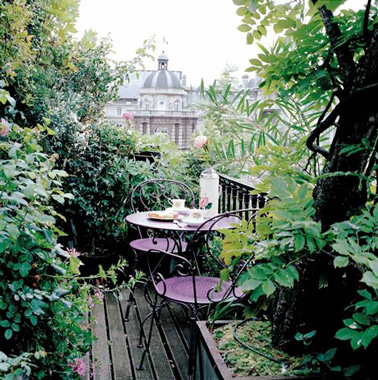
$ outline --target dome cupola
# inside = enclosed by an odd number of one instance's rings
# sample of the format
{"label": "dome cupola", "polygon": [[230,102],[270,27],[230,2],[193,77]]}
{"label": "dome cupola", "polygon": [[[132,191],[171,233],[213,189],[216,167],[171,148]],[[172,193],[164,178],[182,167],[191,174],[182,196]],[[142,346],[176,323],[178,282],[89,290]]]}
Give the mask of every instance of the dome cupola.
{"label": "dome cupola", "polygon": [[163,50],[162,54],[159,55],[158,60],[158,69],[161,70],[167,70],[168,66],[168,57]]}
{"label": "dome cupola", "polygon": [[168,65],[168,57],[163,51],[158,58],[158,70],[148,75],[144,83],[143,88],[168,89],[181,89],[181,85],[179,80],[175,74],[171,72],[167,69]]}

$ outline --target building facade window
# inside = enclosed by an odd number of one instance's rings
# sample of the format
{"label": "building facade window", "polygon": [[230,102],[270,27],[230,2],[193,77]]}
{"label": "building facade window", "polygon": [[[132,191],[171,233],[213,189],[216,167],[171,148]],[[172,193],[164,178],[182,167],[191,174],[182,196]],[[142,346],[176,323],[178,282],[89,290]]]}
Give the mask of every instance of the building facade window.
{"label": "building facade window", "polygon": [[177,122],[174,126],[175,128],[174,140],[177,145],[179,145],[179,140],[180,126]]}
{"label": "building facade window", "polygon": [[174,111],[178,111],[179,110],[180,102],[181,101],[177,100],[174,102]]}
{"label": "building facade window", "polygon": [[147,134],[147,124],[148,123],[144,122],[142,124],[142,134],[145,135]]}
{"label": "building facade window", "polygon": [[145,99],[144,102],[144,108],[145,110],[149,110],[150,108],[150,103],[149,99]]}
{"label": "building facade window", "polygon": [[122,108],[117,108],[117,114],[119,117],[122,113]]}

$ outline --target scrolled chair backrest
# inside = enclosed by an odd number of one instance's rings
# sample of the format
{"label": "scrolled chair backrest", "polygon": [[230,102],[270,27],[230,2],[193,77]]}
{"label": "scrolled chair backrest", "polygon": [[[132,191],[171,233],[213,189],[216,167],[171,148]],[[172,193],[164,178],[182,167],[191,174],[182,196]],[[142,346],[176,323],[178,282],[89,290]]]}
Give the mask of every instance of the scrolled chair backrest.
{"label": "scrolled chair backrest", "polygon": [[[237,286],[237,282],[241,274],[250,264],[253,259],[252,254],[245,259],[243,258],[235,268],[234,272],[230,274],[229,280],[230,285],[220,300],[216,289],[223,284],[220,280],[220,271],[227,267],[223,260],[219,258],[220,250],[220,245],[222,237],[222,228],[226,227],[231,229],[233,224],[240,224],[244,218],[253,214],[254,209],[246,209],[223,213],[206,220],[196,229],[188,243],[185,255],[151,249],[147,259],[155,264],[149,266],[149,274],[155,287],[159,294],[164,296],[165,292],[165,286],[164,282],[167,277],[178,276],[191,276],[192,280],[194,297],[194,303],[197,304],[197,295],[196,276],[203,276],[217,278],[219,279],[213,286],[206,289],[208,299],[209,303],[218,303],[226,299],[232,298],[237,299],[243,296]],[[165,264],[166,276],[163,276],[159,270],[163,263],[163,258],[172,258],[175,265],[173,269],[172,264],[167,272],[169,265]],[[246,222],[250,224],[254,221],[250,217]],[[159,288],[156,286],[159,281]]]}
{"label": "scrolled chair backrest", "polygon": [[[220,256],[223,248],[222,243],[224,236],[223,230],[231,229],[236,225],[240,225],[244,219],[251,228],[251,233],[254,229],[255,223],[255,219],[257,211],[255,208],[248,208],[222,213],[204,221],[196,230],[193,234],[188,244],[187,251],[191,256],[191,260],[195,261],[200,273],[218,277],[220,276],[220,271],[228,268],[224,261]],[[237,265],[233,264],[232,270],[228,271],[229,281],[232,281],[232,288],[234,289],[240,276],[255,258],[251,251],[251,254],[240,257],[240,261]]]}
{"label": "scrolled chair backrest", "polygon": [[193,192],[187,184],[179,181],[167,179],[150,179],[142,182],[133,188],[130,197],[131,208],[133,212],[154,211],[163,210],[171,206],[169,201],[174,198],[186,199],[186,206],[193,209],[195,205],[195,198]]}
{"label": "scrolled chair backrest", "polygon": [[[184,277],[187,276],[194,276],[196,273],[196,269],[191,261],[183,256],[172,252],[152,248],[148,253],[147,259],[148,275],[155,289],[159,295],[164,296],[166,292],[165,280],[169,277],[178,276]],[[158,288],[158,284],[160,284],[160,288]],[[172,262],[175,264],[172,266]]]}

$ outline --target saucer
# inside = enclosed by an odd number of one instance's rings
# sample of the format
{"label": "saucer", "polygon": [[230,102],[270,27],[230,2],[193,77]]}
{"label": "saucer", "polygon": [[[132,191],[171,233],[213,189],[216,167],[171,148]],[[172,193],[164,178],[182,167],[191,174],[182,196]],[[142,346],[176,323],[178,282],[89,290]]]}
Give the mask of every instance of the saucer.
{"label": "saucer", "polygon": [[178,208],[170,207],[165,210],[169,212],[188,213],[190,209],[186,207],[182,208]]}
{"label": "saucer", "polygon": [[198,227],[203,224],[206,220],[207,219],[201,218],[197,219],[188,217],[182,219],[182,222],[188,225],[188,226],[197,227]]}

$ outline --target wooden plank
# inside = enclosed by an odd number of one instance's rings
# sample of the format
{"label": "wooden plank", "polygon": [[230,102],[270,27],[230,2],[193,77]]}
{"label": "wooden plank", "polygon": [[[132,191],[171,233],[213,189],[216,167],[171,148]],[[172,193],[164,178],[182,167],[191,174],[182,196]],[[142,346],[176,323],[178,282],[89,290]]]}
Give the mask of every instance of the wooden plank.
{"label": "wooden plank", "polygon": [[[128,340],[131,357],[131,361],[134,369],[135,378],[138,380],[152,380],[156,377],[154,377],[148,357],[145,358],[143,369],[141,371],[136,369],[140,362],[143,351],[143,348],[139,348],[137,347],[139,340],[139,322],[136,307],[132,306],[129,316],[129,321],[125,323],[126,332]],[[122,298],[127,301],[129,293],[125,288],[122,292]],[[124,314],[124,305],[122,305],[122,319]]]}
{"label": "wooden plank", "polygon": [[182,379],[186,379],[188,376],[188,364],[189,358],[187,350],[176,327],[173,322],[171,315],[167,309],[163,309],[161,315],[161,326],[163,330],[174,360],[177,369]]}
{"label": "wooden plank", "polygon": [[109,331],[111,346],[110,345],[113,366],[114,380],[133,380],[131,365],[126,343],[126,337],[123,323],[118,301],[113,294],[109,293],[105,295],[106,309],[108,320]]}
{"label": "wooden plank", "polygon": [[[153,365],[157,375],[158,379],[166,380],[175,379],[175,377],[173,373],[162,341],[157,327],[154,320],[153,322],[154,323],[150,349],[150,354]],[[136,298],[137,306],[140,312],[142,319],[151,311],[150,305],[146,301],[141,289],[136,288],[135,294]],[[149,331],[151,317],[146,323],[144,329],[146,335]]]}
{"label": "wooden plank", "polygon": [[96,304],[91,310],[91,326],[92,334],[98,338],[92,345],[92,352],[94,375],[94,380],[111,380],[111,369],[108,340],[106,326],[105,313],[103,304]]}
{"label": "wooden plank", "polygon": [[180,305],[171,302],[169,310],[172,318],[173,322],[178,329],[178,331],[183,339],[183,342],[187,352],[189,351],[191,331],[190,327],[190,323],[189,323],[186,315],[183,309]]}

